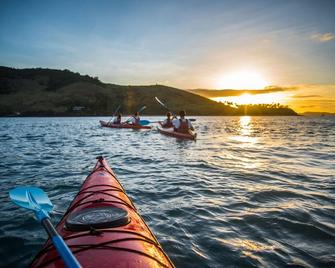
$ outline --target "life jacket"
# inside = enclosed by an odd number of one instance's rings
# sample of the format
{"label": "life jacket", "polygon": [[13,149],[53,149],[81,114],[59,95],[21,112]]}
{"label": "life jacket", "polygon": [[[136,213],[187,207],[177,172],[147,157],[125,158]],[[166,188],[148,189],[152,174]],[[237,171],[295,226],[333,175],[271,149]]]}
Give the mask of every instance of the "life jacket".
{"label": "life jacket", "polygon": [[164,128],[168,128],[173,127],[173,126],[171,118],[167,118],[166,121],[166,123],[162,125]]}
{"label": "life jacket", "polygon": [[189,128],[188,119],[184,119],[186,120],[184,121],[181,119],[179,119],[180,124],[178,129],[176,129],[177,132],[184,133],[189,133]]}
{"label": "life jacket", "polygon": [[139,125],[140,125],[140,117],[139,116],[137,117],[134,116],[135,122],[134,120],[134,124]]}
{"label": "life jacket", "polygon": [[121,124],[121,118],[116,118],[113,123],[116,124]]}

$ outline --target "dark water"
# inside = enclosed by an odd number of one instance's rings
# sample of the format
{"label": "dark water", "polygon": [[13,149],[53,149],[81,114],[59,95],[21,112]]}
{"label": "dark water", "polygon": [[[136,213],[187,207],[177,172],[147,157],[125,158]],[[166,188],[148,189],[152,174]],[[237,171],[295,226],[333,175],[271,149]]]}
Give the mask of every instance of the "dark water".
{"label": "dark water", "polygon": [[25,267],[41,247],[46,237],[45,233],[28,212],[13,205],[8,198],[8,190],[17,185],[37,185],[46,191],[56,206],[56,211],[52,218],[55,223],[59,220],[93,166],[97,155],[105,156],[139,210],[177,267],[335,267],[335,118],[277,117],[199,117],[195,124],[199,137],[197,141],[180,141],[163,136],[155,131],[142,131],[103,129],[98,126],[98,118],[0,118],[0,199],[1,203],[0,220],[0,261],[2,267]]}

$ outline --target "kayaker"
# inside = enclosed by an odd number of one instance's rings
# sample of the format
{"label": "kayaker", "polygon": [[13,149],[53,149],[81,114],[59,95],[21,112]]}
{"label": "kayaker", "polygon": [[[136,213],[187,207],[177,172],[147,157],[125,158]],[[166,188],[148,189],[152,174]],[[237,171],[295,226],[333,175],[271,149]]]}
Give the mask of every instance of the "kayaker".
{"label": "kayaker", "polygon": [[140,117],[139,112],[136,112],[132,117],[130,120],[130,123],[134,125],[140,125]]}
{"label": "kayaker", "polygon": [[172,116],[171,112],[167,112],[166,116],[168,117],[164,120],[164,121],[160,123],[163,128],[169,128],[173,127],[172,120]]}
{"label": "kayaker", "polygon": [[114,116],[112,123],[113,121],[113,124],[121,124],[122,113],[121,115],[120,111],[115,118]]}
{"label": "kayaker", "polygon": [[177,118],[172,121],[173,127],[174,127],[174,131],[182,133],[189,133],[191,129],[193,132],[194,130],[194,129],[190,121],[191,120],[189,120],[185,118],[186,114],[187,113],[183,110],[179,112],[180,119]]}

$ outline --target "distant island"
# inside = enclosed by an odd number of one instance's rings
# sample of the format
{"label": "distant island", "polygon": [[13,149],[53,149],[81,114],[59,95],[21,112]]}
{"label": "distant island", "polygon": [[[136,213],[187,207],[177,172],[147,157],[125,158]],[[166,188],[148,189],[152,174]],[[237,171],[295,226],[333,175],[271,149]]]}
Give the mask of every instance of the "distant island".
{"label": "distant island", "polygon": [[335,116],[335,113],[323,112],[305,112],[300,115],[309,116]]}
{"label": "distant island", "polygon": [[132,113],[145,104],[147,108],[143,113],[149,115],[162,115],[166,113],[154,99],[155,95],[166,103],[173,111],[186,110],[189,115],[284,115],[297,115],[297,113],[288,107],[278,104],[240,105],[216,102],[192,92],[162,85],[130,86],[103,83],[98,78],[72,72],[68,70],[59,70],[42,68],[18,69],[0,66],[0,116],[79,116],[102,115],[112,115],[116,106],[121,105],[122,113],[127,114]]}

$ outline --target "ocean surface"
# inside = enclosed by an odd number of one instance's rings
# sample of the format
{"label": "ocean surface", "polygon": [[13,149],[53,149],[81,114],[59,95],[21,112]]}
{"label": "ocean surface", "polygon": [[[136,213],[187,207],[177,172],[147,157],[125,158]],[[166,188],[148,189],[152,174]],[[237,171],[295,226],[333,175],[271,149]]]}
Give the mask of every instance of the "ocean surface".
{"label": "ocean surface", "polygon": [[[93,167],[97,155],[104,155],[142,215],[174,263],[178,267],[335,267],[335,117],[196,117],[195,127],[198,133],[197,141],[182,141],[159,134],[155,129],[142,131],[101,128],[98,121],[107,117],[76,117],[70,118],[0,118],[0,267],[26,267],[40,249],[46,238],[45,232],[33,218],[31,213],[15,206],[9,200],[8,191],[15,186],[29,185],[42,187],[55,205],[52,221],[57,223]],[[143,117],[156,121],[159,117]]]}

